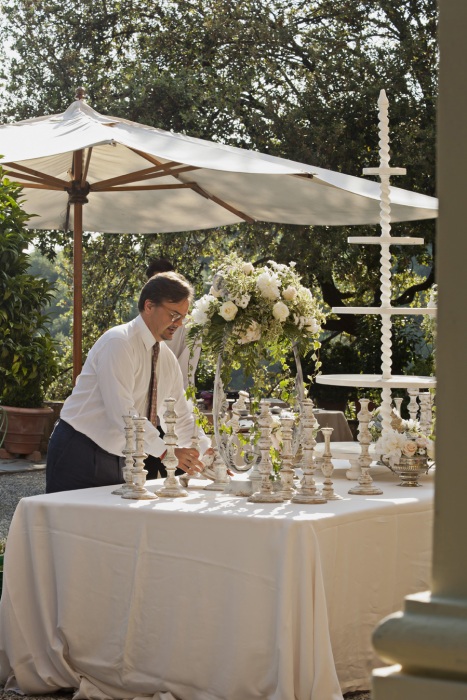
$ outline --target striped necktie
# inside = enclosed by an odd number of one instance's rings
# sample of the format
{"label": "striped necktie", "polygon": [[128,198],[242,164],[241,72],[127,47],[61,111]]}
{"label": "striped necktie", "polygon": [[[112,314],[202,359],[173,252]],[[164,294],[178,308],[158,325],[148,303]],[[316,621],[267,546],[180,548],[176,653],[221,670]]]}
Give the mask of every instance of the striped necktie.
{"label": "striped necktie", "polygon": [[147,416],[152,424],[157,427],[157,383],[156,368],[160,347],[160,343],[156,342],[153,347],[152,364],[151,377],[149,389],[149,397],[148,416]]}

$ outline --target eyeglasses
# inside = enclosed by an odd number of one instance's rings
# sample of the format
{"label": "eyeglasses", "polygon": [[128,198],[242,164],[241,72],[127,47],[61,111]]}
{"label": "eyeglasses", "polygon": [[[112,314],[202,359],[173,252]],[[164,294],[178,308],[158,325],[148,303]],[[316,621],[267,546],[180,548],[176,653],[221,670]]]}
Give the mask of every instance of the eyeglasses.
{"label": "eyeglasses", "polygon": [[170,314],[172,322],[174,323],[180,320],[181,320],[183,324],[187,319],[185,315],[180,314],[180,313],[170,309],[163,304],[159,304],[159,306],[161,306]]}

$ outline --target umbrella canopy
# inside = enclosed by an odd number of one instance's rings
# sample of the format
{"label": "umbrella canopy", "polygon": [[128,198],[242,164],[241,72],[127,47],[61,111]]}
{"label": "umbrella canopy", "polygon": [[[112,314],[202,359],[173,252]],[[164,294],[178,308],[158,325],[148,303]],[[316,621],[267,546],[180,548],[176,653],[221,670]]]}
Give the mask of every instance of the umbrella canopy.
{"label": "umbrella canopy", "polygon": [[[4,157],[2,164],[10,178],[24,186],[24,206],[27,212],[36,215],[29,222],[30,227],[42,229],[74,229],[74,349],[75,377],[81,367],[81,240],[83,226],[83,205],[85,230],[115,233],[145,233],[194,230],[254,221],[309,225],[378,224],[380,216],[380,187],[378,183],[288,160],[169,132],[117,118],[99,114],[83,101],[84,91],[78,91],[77,98],[63,114],[41,117],[0,126],[0,152]],[[437,216],[437,199],[391,186],[391,221],[402,221],[431,218]]]}

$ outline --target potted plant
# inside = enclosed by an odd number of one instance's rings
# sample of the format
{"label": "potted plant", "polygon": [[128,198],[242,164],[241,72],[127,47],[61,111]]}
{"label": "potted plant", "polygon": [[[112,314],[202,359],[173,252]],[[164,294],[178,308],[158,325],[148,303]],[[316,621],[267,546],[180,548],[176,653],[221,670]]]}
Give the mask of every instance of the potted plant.
{"label": "potted plant", "polygon": [[2,303],[0,310],[0,403],[6,411],[7,425],[0,457],[9,457],[15,454],[25,455],[32,459],[40,458],[39,447],[42,434],[51,409],[44,406],[45,391],[57,372],[57,354],[54,342],[47,328],[48,317],[45,310],[51,299],[53,287],[49,282],[28,274],[29,260],[28,248],[32,241],[32,233],[25,227],[30,216],[24,212],[20,204],[21,188],[7,179],[0,166],[0,296]]}

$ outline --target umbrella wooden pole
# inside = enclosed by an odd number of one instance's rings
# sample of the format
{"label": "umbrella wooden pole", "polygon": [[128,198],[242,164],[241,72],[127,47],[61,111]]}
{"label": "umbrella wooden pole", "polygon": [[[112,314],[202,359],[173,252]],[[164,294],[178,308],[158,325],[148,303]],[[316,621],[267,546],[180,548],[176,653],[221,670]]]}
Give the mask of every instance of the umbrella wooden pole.
{"label": "umbrella wooden pole", "polygon": [[[83,202],[75,200],[73,204],[74,210],[73,241],[73,272],[74,278],[73,283],[74,289],[73,312],[73,384],[75,384],[77,378],[81,371],[82,365],[82,242],[83,220]],[[81,184],[83,157],[83,152],[81,150],[74,153],[73,172],[73,180],[79,187]]]}

